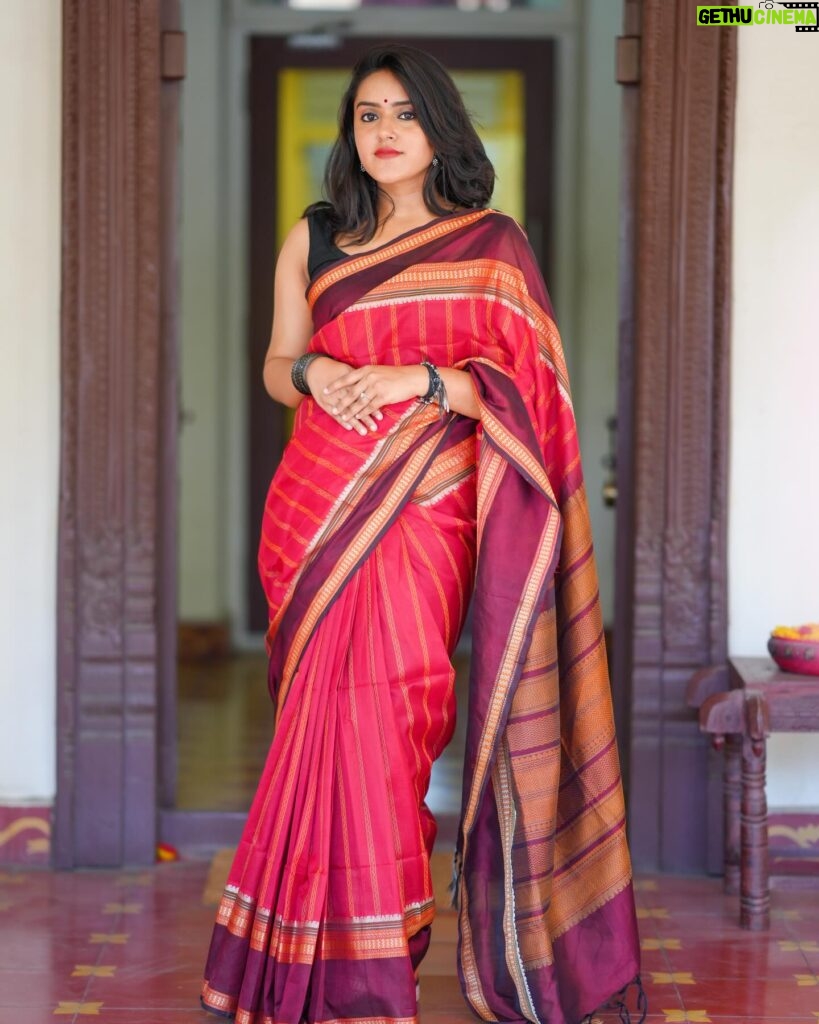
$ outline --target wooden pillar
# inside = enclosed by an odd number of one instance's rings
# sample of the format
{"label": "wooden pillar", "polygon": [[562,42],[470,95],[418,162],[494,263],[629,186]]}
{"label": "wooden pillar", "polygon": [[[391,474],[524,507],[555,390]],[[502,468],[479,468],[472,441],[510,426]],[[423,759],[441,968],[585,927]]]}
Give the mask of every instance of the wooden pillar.
{"label": "wooden pillar", "polygon": [[624,227],[630,248],[623,263],[634,281],[622,311],[621,445],[620,464],[627,477],[620,489],[628,498],[618,510],[618,541],[615,691],[630,740],[629,807],[632,852],[638,868],[695,871],[720,864],[708,831],[721,830],[720,789],[708,775],[722,770],[719,761],[713,761],[685,699],[687,682],[699,666],[724,662],[727,654],[727,475],[731,206],[736,30],[696,26],[695,9],[685,0],[626,0],[626,35],[639,37],[639,94],[635,142],[626,175],[635,202]]}
{"label": "wooden pillar", "polygon": [[55,817],[54,860],[58,867],[151,863],[155,854],[157,734],[158,585],[157,566],[161,333],[160,128],[160,0],[63,0],[63,178],[61,372],[62,382],[58,581],[58,790]]}

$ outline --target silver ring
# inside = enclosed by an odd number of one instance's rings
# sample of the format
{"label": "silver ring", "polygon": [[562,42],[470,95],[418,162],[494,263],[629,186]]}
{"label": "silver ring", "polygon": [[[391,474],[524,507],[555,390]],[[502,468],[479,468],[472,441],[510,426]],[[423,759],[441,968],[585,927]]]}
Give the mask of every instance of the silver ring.
{"label": "silver ring", "polygon": [[368,395],[367,397],[366,391],[361,391],[359,395],[359,399],[361,400],[365,400],[366,402]]}

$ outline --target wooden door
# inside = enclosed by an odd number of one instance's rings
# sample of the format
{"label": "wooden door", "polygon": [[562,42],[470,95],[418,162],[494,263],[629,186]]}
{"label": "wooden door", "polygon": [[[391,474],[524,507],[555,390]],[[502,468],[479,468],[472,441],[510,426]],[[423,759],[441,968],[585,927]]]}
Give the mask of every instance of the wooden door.
{"label": "wooden door", "polygon": [[178,305],[174,254],[177,229],[173,165],[183,56],[179,0],[63,0],[63,87],[61,405],[57,639],[57,779],[53,857],[59,867],[102,866],[153,862],[155,856],[159,706],[167,689],[159,684],[162,671],[173,673],[175,545],[175,328]]}

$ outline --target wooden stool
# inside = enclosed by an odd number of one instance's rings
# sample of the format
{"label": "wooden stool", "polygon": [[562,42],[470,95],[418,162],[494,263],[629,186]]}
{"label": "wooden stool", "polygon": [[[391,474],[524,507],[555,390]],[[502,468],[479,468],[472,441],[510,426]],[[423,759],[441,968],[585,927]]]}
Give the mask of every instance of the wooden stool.
{"label": "wooden stool", "polygon": [[725,824],[725,887],[727,892],[740,892],[740,925],[751,930],[767,930],[770,922],[770,902],[766,795],[765,791],[766,739],[771,732],[798,732],[819,731],[819,677],[782,673],[769,658],[731,658],[726,666],[713,666],[696,673],[689,684],[687,695],[688,704],[699,709],[699,728],[712,736],[714,745],[725,750],[724,798]]}

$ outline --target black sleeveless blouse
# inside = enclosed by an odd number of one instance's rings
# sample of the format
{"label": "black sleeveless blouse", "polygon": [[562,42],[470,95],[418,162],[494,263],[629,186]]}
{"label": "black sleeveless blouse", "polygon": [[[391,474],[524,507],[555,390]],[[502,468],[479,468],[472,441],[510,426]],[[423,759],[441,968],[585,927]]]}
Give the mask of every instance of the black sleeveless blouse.
{"label": "black sleeveless blouse", "polygon": [[322,269],[348,255],[335,245],[329,217],[329,209],[320,207],[307,213],[307,217],[309,232],[309,245],[307,266],[309,278],[311,283]]}

